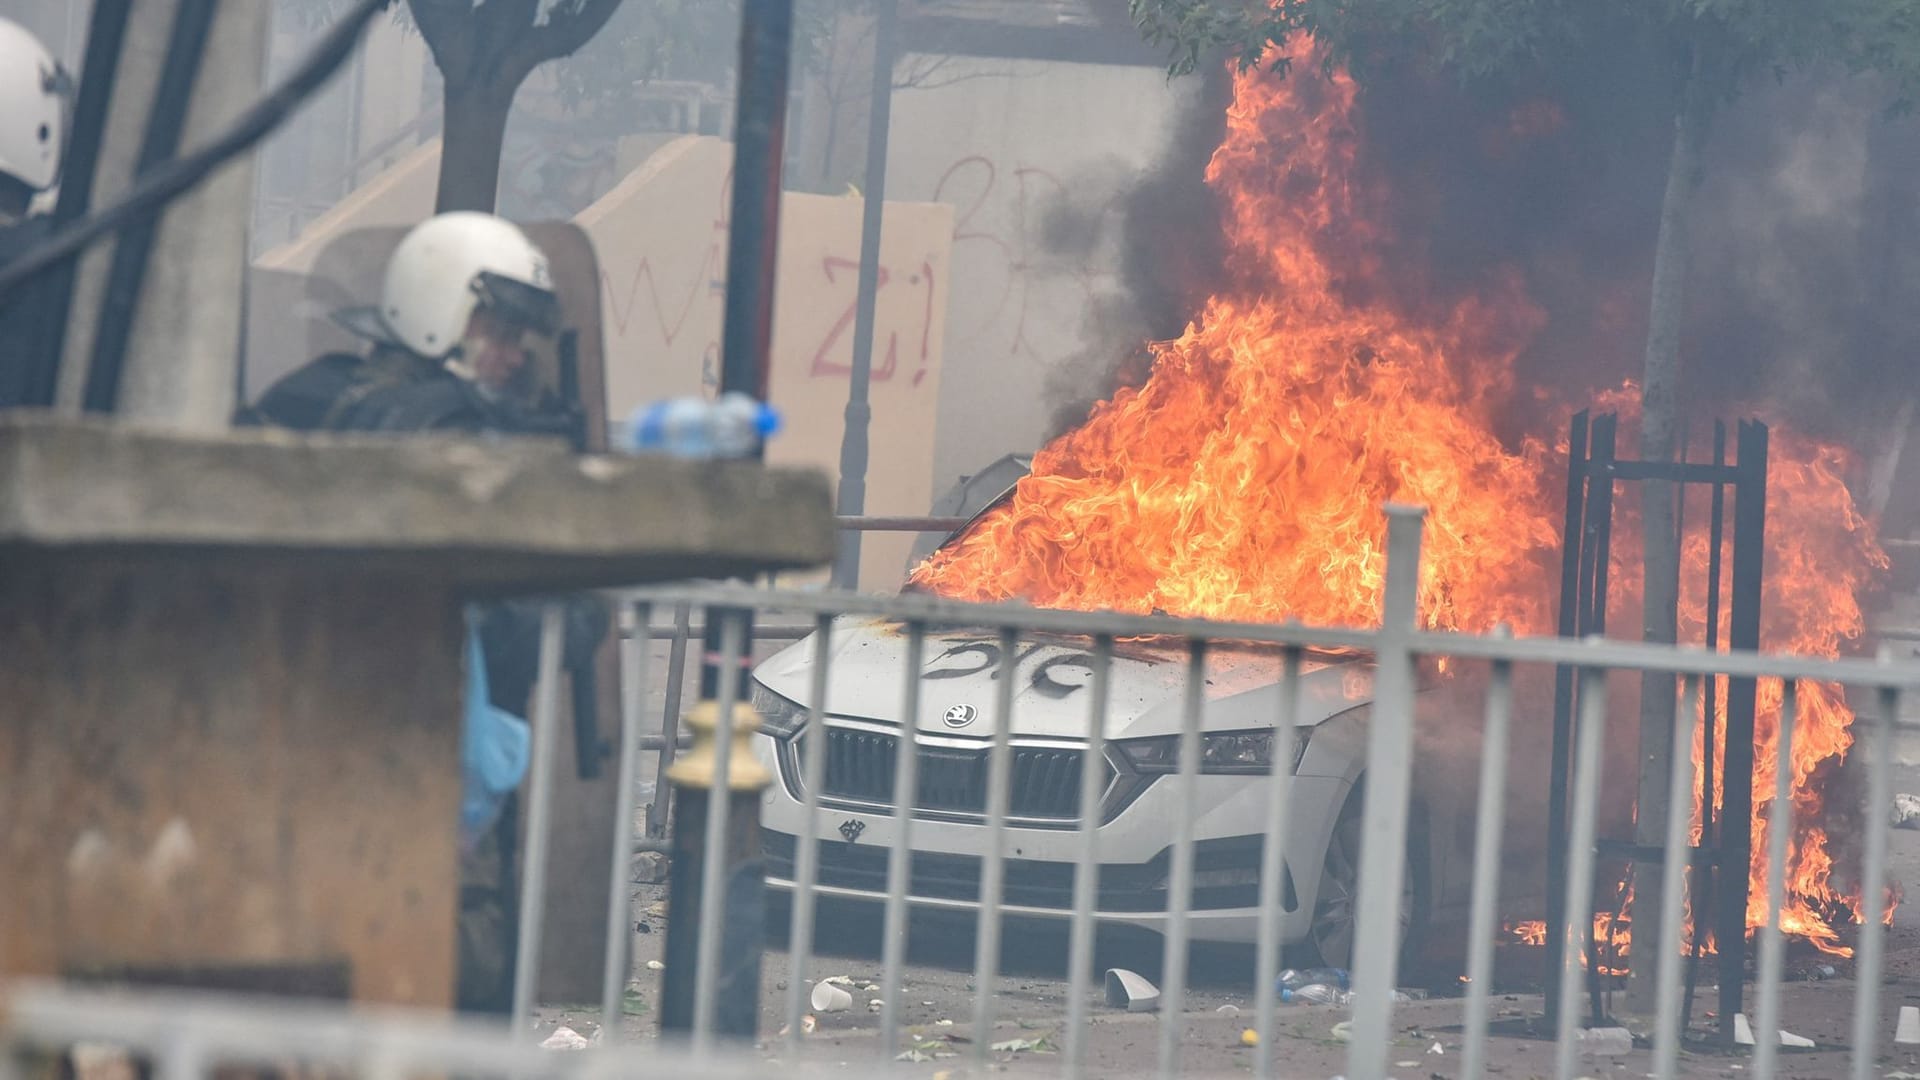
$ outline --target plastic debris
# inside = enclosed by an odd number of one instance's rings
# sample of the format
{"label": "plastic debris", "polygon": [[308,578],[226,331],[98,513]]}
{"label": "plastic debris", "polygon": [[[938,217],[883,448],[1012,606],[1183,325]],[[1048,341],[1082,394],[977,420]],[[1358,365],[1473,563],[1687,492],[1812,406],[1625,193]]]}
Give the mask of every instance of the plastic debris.
{"label": "plastic debris", "polygon": [[1225,1004],[1218,1007],[1216,1013],[1224,1017],[1235,1017],[1240,1014],[1240,1010],[1237,1005],[1229,1004]]}
{"label": "plastic debris", "polygon": [[1052,1053],[1056,1050],[1044,1034],[1035,1038],[1020,1038],[991,1044],[990,1049],[995,1052],[1008,1053],[1033,1052],[1038,1053]]}
{"label": "plastic debris", "polygon": [[665,918],[668,914],[668,901],[662,900],[649,905],[644,912],[645,915],[652,918]]}
{"label": "plastic debris", "polygon": [[1277,975],[1275,984],[1277,990],[1295,990],[1311,984],[1324,984],[1343,989],[1350,988],[1349,973],[1344,969],[1328,967],[1307,969],[1284,969]]}
{"label": "plastic debris", "polygon": [[937,1027],[944,1028],[953,1026],[954,1020],[943,1018],[934,1022],[934,1026]]}
{"label": "plastic debris", "polygon": [[869,1012],[878,1013],[884,1008],[884,1003],[883,999],[875,998],[869,1000],[867,1006]]}
{"label": "plastic debris", "polygon": [[587,1049],[591,1045],[590,1041],[569,1027],[563,1026],[558,1028],[545,1040],[540,1045],[541,1049],[568,1051]]}
{"label": "plastic debris", "polygon": [[655,959],[646,962],[646,967],[652,971],[661,971],[666,967],[662,961]]}
{"label": "plastic debris", "polygon": [[1254,1029],[1248,1028],[1243,1030],[1240,1036],[1239,1041],[1242,1046],[1249,1047],[1256,1047],[1259,1043],[1259,1039],[1258,1032]]}
{"label": "plastic debris", "polygon": [[[801,1023],[801,1030],[804,1035],[812,1035],[817,1027],[817,1018],[811,1014],[804,1014]],[[791,1034],[791,1024],[782,1026],[777,1035],[783,1038]]]}
{"label": "plastic debris", "polygon": [[1894,1041],[1898,1044],[1920,1044],[1920,1007],[1904,1006],[1900,1009]]}
{"label": "plastic debris", "polygon": [[1293,1004],[1338,1005],[1348,1004],[1353,997],[1350,991],[1326,983],[1310,983],[1292,988],[1282,988],[1278,994],[1283,1002]]}
{"label": "plastic debris", "polygon": [[1346,1042],[1351,1041],[1352,1029],[1352,1022],[1348,1020],[1337,1023],[1330,1028],[1332,1037],[1339,1041]]}
{"label": "plastic debris", "polygon": [[1828,964],[1818,964],[1811,970],[1810,977],[1815,980],[1823,981],[1835,978],[1837,974],[1835,967]]}
{"label": "plastic debris", "polygon": [[[1742,1013],[1734,1016],[1734,1040],[1737,1045],[1755,1046],[1756,1040],[1747,1017]],[[1783,1029],[1776,1032],[1779,1045],[1784,1047],[1810,1049],[1815,1047],[1815,1043],[1811,1040]]]}
{"label": "plastic debris", "polygon": [[1445,1051],[1443,1046],[1439,1041],[1435,1041],[1429,1049],[1428,1054],[1434,1056],[1443,1056]]}
{"label": "plastic debris", "polygon": [[1105,972],[1105,994],[1107,1003],[1112,1006],[1123,1007],[1130,1012],[1146,1012],[1158,1010],[1160,993],[1154,984],[1136,973],[1125,969],[1111,968]]}
{"label": "plastic debris", "polygon": [[1903,793],[1895,795],[1892,816],[1892,826],[1899,828],[1920,829],[1920,795]]}
{"label": "plastic debris", "polygon": [[837,975],[824,978],[821,982],[827,984],[844,987],[850,990],[856,987],[856,981],[848,975]]}
{"label": "plastic debris", "polygon": [[810,996],[810,1003],[816,1012],[837,1012],[850,1010],[852,1005],[852,995],[842,986],[830,981],[823,981],[815,985]]}
{"label": "plastic debris", "polygon": [[662,852],[642,852],[635,856],[632,865],[631,882],[643,884],[657,884],[667,881],[669,870],[669,858]]}
{"label": "plastic debris", "polygon": [[1577,1039],[1581,1051],[1586,1054],[1600,1056],[1625,1056],[1633,1051],[1633,1041],[1631,1032],[1623,1027],[1586,1028],[1578,1032]]}
{"label": "plastic debris", "polygon": [[1396,1061],[1394,1064],[1396,1068],[1416,1068],[1420,1065],[1418,1061]]}

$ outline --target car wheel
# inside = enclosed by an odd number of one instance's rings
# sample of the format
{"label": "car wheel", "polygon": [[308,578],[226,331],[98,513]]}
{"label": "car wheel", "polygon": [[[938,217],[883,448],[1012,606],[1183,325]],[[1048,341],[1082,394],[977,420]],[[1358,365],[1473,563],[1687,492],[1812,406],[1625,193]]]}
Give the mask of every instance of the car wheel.
{"label": "car wheel", "polygon": [[[1344,804],[1332,832],[1325,855],[1306,944],[1313,955],[1308,962],[1352,970],[1360,910],[1357,901],[1363,831],[1364,790],[1357,784]],[[1407,858],[1403,868],[1397,943],[1403,969],[1415,950],[1425,916],[1425,860],[1416,856],[1423,849],[1412,823],[1418,820],[1418,814],[1410,814]]]}

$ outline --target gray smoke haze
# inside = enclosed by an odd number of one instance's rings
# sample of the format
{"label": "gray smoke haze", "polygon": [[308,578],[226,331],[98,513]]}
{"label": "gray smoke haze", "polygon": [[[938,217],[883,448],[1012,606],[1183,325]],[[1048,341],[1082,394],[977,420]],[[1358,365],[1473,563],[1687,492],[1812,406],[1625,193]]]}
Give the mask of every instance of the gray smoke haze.
{"label": "gray smoke haze", "polygon": [[[1066,185],[1075,197],[1056,200],[1042,211],[1042,245],[1062,259],[1087,259],[1107,243],[1106,231],[1117,227],[1121,260],[1118,290],[1096,295],[1081,315],[1086,348],[1056,365],[1047,378],[1047,394],[1052,416],[1048,439],[1081,423],[1092,406],[1122,386],[1139,384],[1149,371],[1145,342],[1178,336],[1213,289],[1225,247],[1212,194],[1204,182],[1205,165],[1224,132],[1225,109],[1231,98],[1230,82],[1222,65],[1211,65],[1199,76],[1200,92],[1187,100],[1156,166],[1136,176],[1125,190],[1112,194],[1113,174],[1077,177]],[[1103,210],[1117,203],[1121,212],[1116,218]]]}

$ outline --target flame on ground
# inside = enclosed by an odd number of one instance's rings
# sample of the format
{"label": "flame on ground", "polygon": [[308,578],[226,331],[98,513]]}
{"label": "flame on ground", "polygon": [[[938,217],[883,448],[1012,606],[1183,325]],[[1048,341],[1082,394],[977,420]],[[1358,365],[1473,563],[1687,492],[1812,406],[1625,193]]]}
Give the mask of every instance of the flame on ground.
{"label": "flame on ground", "polygon": [[[1406,300],[1436,292],[1406,285],[1414,268],[1394,265],[1397,289],[1384,288],[1383,208],[1391,192],[1355,167],[1361,138],[1351,78],[1299,61],[1284,81],[1257,69],[1236,74],[1226,133],[1206,176],[1221,197],[1231,285],[1216,291],[1179,339],[1151,344],[1151,377],[1098,406],[1085,424],[1042,449],[1011,499],[914,571],[915,584],[947,596],[982,601],[1019,598],[1041,606],[1344,625],[1375,623],[1384,591],[1384,502],[1415,503],[1429,510],[1419,584],[1419,620],[1429,628],[1483,632],[1501,622],[1524,634],[1553,632],[1565,448],[1542,437],[1502,441],[1493,420],[1515,403],[1514,359],[1544,323],[1515,274],[1487,283],[1467,301]],[[1841,480],[1847,453],[1776,428],[1772,448],[1763,648],[1832,657],[1864,630],[1858,597],[1885,563]],[[1841,951],[1833,923],[1859,906],[1838,881],[1821,819],[1833,765],[1850,747],[1852,713],[1838,687],[1803,687],[1792,757],[1794,808],[1787,929],[1830,951]],[[1749,925],[1764,920],[1765,849],[1781,698],[1778,684],[1761,687]],[[1637,583],[1639,524],[1624,504],[1614,530],[1617,583]],[[1703,581],[1707,541],[1696,528],[1684,554],[1690,581]],[[1687,601],[1681,634],[1700,640],[1704,604]],[[1705,507],[1688,506],[1689,521],[1704,521]],[[1631,411],[1631,386],[1614,395]]]}

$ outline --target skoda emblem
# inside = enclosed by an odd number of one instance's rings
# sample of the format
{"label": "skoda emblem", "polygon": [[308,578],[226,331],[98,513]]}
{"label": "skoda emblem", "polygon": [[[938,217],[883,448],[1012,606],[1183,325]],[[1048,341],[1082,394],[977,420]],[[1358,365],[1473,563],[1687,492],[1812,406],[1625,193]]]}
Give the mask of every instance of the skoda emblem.
{"label": "skoda emblem", "polygon": [[848,819],[839,826],[838,831],[845,841],[850,844],[855,843],[865,830],[864,822],[857,819]]}
{"label": "skoda emblem", "polygon": [[951,707],[945,711],[942,718],[944,725],[950,728],[962,728],[974,722],[978,714],[974,706],[966,704],[959,704]]}

